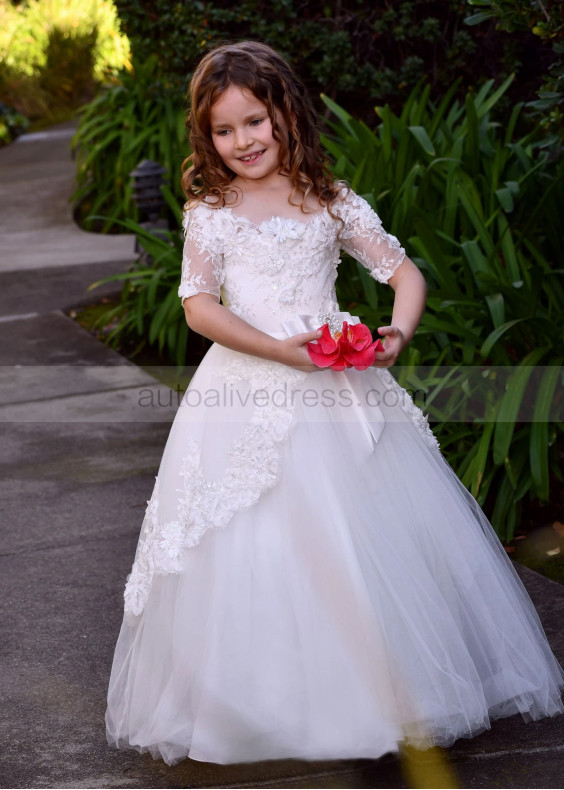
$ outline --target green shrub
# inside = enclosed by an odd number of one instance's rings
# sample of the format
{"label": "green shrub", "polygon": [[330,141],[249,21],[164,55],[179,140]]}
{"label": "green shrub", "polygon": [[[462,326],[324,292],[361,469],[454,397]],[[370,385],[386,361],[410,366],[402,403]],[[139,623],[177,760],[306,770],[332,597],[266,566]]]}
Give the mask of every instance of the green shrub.
{"label": "green shrub", "polygon": [[33,121],[39,120],[44,124],[70,117],[75,109],[93,96],[97,83],[107,78],[108,73],[129,64],[129,45],[127,39],[119,34],[115,8],[110,0],[29,0],[17,4],[0,0],[0,99]]}
{"label": "green shrub", "polygon": [[539,60],[545,64],[546,72],[539,90],[537,100],[529,101],[528,106],[532,116],[550,136],[546,144],[552,148],[551,154],[555,157],[562,155],[564,148],[564,114],[562,110],[564,103],[564,14],[561,0],[548,0],[532,3],[528,0],[466,0],[475,12],[465,22],[471,25],[490,24],[494,19],[497,28],[510,33],[525,33],[524,40],[529,41],[536,37],[541,43],[539,50]]}
{"label": "green shrub", "polygon": [[20,134],[24,132],[28,127],[28,123],[27,119],[13,108],[6,105],[0,102],[0,146],[8,144]]}
{"label": "green shrub", "polygon": [[116,228],[116,220],[136,219],[136,210],[132,198],[132,188],[129,174],[142,159],[153,159],[167,170],[173,190],[179,197],[182,193],[180,183],[181,165],[188,153],[181,97],[174,88],[160,79],[157,72],[157,61],[154,57],[143,63],[134,62],[131,72],[123,71],[118,81],[101,89],[96,98],[79,112],[79,127],[72,142],[77,154],[77,190],[72,199],[79,205],[81,221],[85,222],[88,216],[103,214],[106,218],[102,229]]}
{"label": "green shrub", "polygon": [[94,75],[97,81],[103,81],[107,72],[122,68],[129,63],[129,41],[119,33],[115,4],[109,0],[27,0],[18,4],[1,0],[0,5],[0,59],[21,74],[36,75],[43,69],[48,55],[49,35],[54,28],[70,36],[80,37],[89,35],[96,29],[97,37],[94,52]]}
{"label": "green shrub", "polygon": [[[548,499],[551,475],[558,474],[558,454],[562,452],[562,422],[549,422],[551,403],[562,397],[562,360],[564,356],[564,290],[560,276],[564,250],[561,224],[564,213],[564,165],[553,162],[534,136],[520,137],[516,131],[523,106],[517,105],[503,126],[492,115],[508,87],[508,81],[495,91],[492,82],[459,101],[455,84],[437,105],[431,101],[429,87],[416,87],[398,115],[387,106],[378,108],[380,123],[374,132],[326,97],[325,104],[333,114],[332,133],[323,137],[336,177],[343,177],[378,210],[386,228],[399,237],[424,273],[429,286],[428,308],[417,334],[401,359],[400,384],[426,393],[425,403],[447,458],[466,485],[487,510],[501,539],[511,540],[524,498]],[[183,364],[187,328],[176,295],[181,265],[182,233],[176,232],[159,241],[141,233],[141,242],[154,258],[154,264],[137,267],[126,276],[121,306],[111,316],[117,323],[111,339],[115,344],[125,337],[164,349],[177,364]],[[358,263],[343,263],[337,283],[340,304],[374,327],[389,322],[393,291],[378,286]],[[475,404],[476,376],[471,373],[479,366],[512,368],[501,393],[494,377],[480,377],[479,403],[488,405],[486,412]],[[533,397],[531,421],[519,421],[521,405]],[[176,205],[174,196],[168,192],[170,206]]]}
{"label": "green shrub", "polygon": [[250,38],[267,42],[284,54],[296,68],[316,101],[322,90],[357,116],[373,123],[375,102],[389,101],[399,108],[415,84],[424,76],[436,95],[453,81],[453,74],[462,75],[465,87],[485,78],[507,74],[522,67],[527,84],[539,73],[536,42],[522,47],[519,34],[512,37],[496,32],[494,23],[476,28],[465,27],[463,21],[468,9],[458,0],[403,0],[393,3],[370,3],[348,0],[336,3],[314,0],[304,3],[297,0],[243,0],[235,4],[228,0],[215,0],[208,2],[179,2],[175,0],[115,0],[124,31],[129,37],[137,57],[143,60],[155,54],[167,80],[176,81],[183,90],[188,76],[203,53],[216,43]]}
{"label": "green shrub", "polygon": [[[108,278],[102,282],[123,281],[120,303],[102,314],[96,323],[100,327],[113,326],[112,330],[105,336],[105,342],[114,347],[120,347],[125,344],[136,346],[133,356],[144,348],[156,348],[180,368],[185,364],[188,333],[183,311],[179,307],[178,293],[184,238],[181,230],[167,232],[159,229],[159,235],[153,235],[132,219],[120,223],[129,231],[136,234],[141,246],[150,257],[150,263],[145,263],[142,256],[131,268],[129,272]],[[166,187],[162,190],[180,228],[182,221],[182,214],[175,196]]]}
{"label": "green shrub", "polygon": [[[386,228],[399,237],[423,271],[429,286],[428,308],[416,336],[402,358],[401,384],[427,392],[426,401],[448,459],[463,481],[482,504],[490,505],[492,520],[499,535],[509,541],[517,523],[520,502],[526,495],[548,500],[551,470],[558,474],[563,424],[547,422],[553,400],[561,398],[562,364],[564,357],[564,290],[560,276],[564,249],[561,226],[564,211],[564,166],[549,162],[548,154],[531,136],[520,139],[514,134],[523,106],[517,104],[505,125],[494,122],[491,112],[509,85],[505,84],[495,92],[490,82],[475,95],[468,93],[464,104],[453,98],[453,88],[437,106],[430,101],[428,88],[414,90],[399,116],[386,107],[378,109],[381,122],[375,132],[325,98],[337,118],[325,143],[334,160],[334,174],[345,178],[378,209]],[[391,293],[377,288],[359,265],[341,273],[338,282],[340,300],[375,326],[389,321]],[[473,412],[475,376],[462,366],[514,366],[500,398],[494,379],[480,378],[480,402],[491,404],[485,414]],[[428,373],[422,381],[417,366],[450,366],[450,379]],[[519,422],[520,410],[526,399],[532,399],[532,422]],[[535,366],[543,366],[544,372],[532,390]],[[466,423],[449,419],[454,412],[467,416]]]}
{"label": "green shrub", "polygon": [[76,107],[93,98],[94,92],[94,78],[95,52],[98,36],[97,28],[83,33],[53,27],[49,32],[45,55],[45,62],[39,74],[39,83],[45,92],[58,105]]}

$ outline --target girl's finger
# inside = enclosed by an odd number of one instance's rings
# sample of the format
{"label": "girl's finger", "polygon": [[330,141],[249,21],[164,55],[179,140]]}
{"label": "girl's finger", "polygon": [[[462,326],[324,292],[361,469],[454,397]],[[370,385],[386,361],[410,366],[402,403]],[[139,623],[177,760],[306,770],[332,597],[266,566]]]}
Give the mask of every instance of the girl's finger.
{"label": "girl's finger", "polygon": [[321,330],[316,330],[308,332],[297,334],[292,338],[300,345],[316,340],[320,338],[322,334]]}
{"label": "girl's finger", "polygon": [[400,331],[396,328],[398,327],[390,326],[386,326],[382,327],[379,327],[377,331],[378,331],[378,334],[383,335],[397,335]]}

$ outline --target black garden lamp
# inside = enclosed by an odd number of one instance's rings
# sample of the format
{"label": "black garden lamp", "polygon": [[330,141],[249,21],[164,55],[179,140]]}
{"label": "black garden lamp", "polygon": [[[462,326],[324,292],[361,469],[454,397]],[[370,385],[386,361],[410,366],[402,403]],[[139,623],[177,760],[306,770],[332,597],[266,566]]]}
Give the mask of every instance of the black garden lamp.
{"label": "black garden lamp", "polygon": [[133,197],[139,211],[147,217],[147,224],[152,226],[157,222],[159,213],[165,204],[161,189],[164,180],[163,176],[166,170],[157,163],[149,159],[140,162],[130,174],[133,184]]}

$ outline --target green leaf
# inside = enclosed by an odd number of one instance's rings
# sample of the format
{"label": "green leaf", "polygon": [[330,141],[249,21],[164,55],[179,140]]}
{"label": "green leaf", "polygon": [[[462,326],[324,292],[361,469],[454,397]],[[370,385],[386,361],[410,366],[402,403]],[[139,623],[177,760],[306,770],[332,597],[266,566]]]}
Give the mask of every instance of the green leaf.
{"label": "green leaf", "polygon": [[470,26],[473,26],[479,24],[492,18],[494,15],[493,10],[488,12],[478,12],[464,19],[464,23]]}
{"label": "green leaf", "polygon": [[532,480],[539,498],[544,501],[548,501],[549,495],[548,428],[555,390],[558,383],[562,376],[562,359],[557,359],[553,365],[546,368],[542,377],[535,400],[530,437],[530,465]]}
{"label": "green leaf", "polygon": [[504,210],[508,212],[512,212],[514,208],[513,192],[507,187],[503,187],[495,191],[495,194],[501,206]]}
{"label": "green leaf", "polygon": [[462,242],[461,247],[469,264],[475,275],[480,272],[489,273],[490,269],[487,258],[484,255],[479,245],[475,240]]}
{"label": "green leaf", "polygon": [[527,384],[537,364],[545,353],[549,350],[548,347],[541,347],[529,353],[511,375],[508,381],[505,393],[501,401],[498,413],[493,446],[494,462],[498,465],[503,464],[508,454],[516,423]]}
{"label": "green leaf", "polygon": [[480,354],[483,359],[489,356],[490,352],[501,337],[513,327],[528,319],[524,318],[520,318],[509,321],[493,330],[487,337],[480,350]]}
{"label": "green leaf", "polygon": [[425,128],[421,126],[410,126],[409,131],[417,141],[425,153],[431,156],[436,156],[436,150]]}
{"label": "green leaf", "polygon": [[178,200],[170,188],[165,184],[160,187],[167,204],[172,211],[180,228],[182,226],[183,218],[183,212]]}
{"label": "green leaf", "polygon": [[500,292],[496,294],[490,294],[485,297],[489,308],[493,323],[495,328],[502,326],[505,320],[505,305],[503,296]]}
{"label": "green leaf", "polygon": [[351,124],[352,116],[335,102],[326,95],[322,93],[321,98],[324,103],[339,119],[348,132],[354,137],[355,135],[353,128]]}
{"label": "green leaf", "polygon": [[434,316],[424,315],[422,322],[422,326],[437,331],[442,331],[460,337],[465,338],[476,344],[479,342],[479,335],[465,327],[460,326],[453,321],[447,321],[435,318]]}

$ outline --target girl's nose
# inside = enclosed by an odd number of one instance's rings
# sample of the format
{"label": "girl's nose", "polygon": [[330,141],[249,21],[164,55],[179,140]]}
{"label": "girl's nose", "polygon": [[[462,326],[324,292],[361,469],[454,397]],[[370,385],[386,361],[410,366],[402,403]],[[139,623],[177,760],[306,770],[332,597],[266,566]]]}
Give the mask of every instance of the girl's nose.
{"label": "girl's nose", "polygon": [[243,150],[247,148],[249,144],[249,135],[247,129],[240,129],[235,131],[235,144],[238,149]]}

